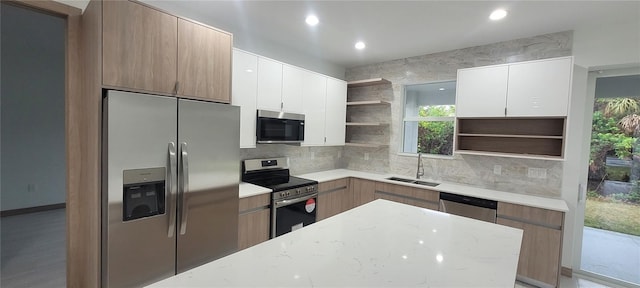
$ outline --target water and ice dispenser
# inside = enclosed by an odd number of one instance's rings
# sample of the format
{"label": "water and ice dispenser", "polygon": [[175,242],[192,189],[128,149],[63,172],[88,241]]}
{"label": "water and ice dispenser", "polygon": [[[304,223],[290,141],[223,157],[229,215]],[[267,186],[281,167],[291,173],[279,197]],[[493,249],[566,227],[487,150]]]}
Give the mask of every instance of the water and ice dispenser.
{"label": "water and ice dispenser", "polygon": [[165,198],[166,172],[164,167],[158,168],[123,170],[123,221],[128,221],[161,214],[165,214]]}

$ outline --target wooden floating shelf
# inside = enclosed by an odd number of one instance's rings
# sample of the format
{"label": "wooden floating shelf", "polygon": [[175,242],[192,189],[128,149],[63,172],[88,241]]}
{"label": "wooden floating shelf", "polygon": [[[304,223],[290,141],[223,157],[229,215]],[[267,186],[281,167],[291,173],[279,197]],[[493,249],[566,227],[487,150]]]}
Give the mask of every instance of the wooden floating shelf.
{"label": "wooden floating shelf", "polygon": [[365,143],[356,143],[349,142],[345,143],[345,146],[354,147],[361,147],[374,148],[378,148],[387,147],[388,145],[381,144]]}
{"label": "wooden floating shelf", "polygon": [[563,157],[557,156],[549,156],[545,155],[527,154],[511,153],[491,152],[471,151],[463,150],[454,150],[454,154],[470,155],[489,156],[507,157],[512,158],[534,159],[543,160],[549,160],[564,161]]}
{"label": "wooden floating shelf", "polygon": [[559,136],[539,135],[527,135],[505,134],[486,134],[466,133],[458,133],[458,136],[467,137],[490,137],[511,138],[521,138],[542,139],[563,139],[563,136]]}
{"label": "wooden floating shelf", "polygon": [[346,126],[380,126],[389,125],[386,123],[368,122],[367,122],[348,122],[347,121]]}
{"label": "wooden floating shelf", "polygon": [[359,87],[376,85],[383,84],[390,84],[391,82],[383,78],[373,78],[371,79],[359,80],[355,81],[351,81],[347,82],[347,84],[348,88]]}
{"label": "wooden floating shelf", "polygon": [[371,101],[359,101],[347,102],[346,106],[350,106],[369,105],[389,105],[392,103],[388,101],[377,100],[373,100]]}

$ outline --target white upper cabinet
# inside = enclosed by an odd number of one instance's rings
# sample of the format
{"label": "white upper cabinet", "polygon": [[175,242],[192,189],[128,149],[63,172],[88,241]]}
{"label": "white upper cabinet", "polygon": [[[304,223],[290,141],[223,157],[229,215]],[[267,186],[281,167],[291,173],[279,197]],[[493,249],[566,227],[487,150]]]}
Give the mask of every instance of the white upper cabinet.
{"label": "white upper cabinet", "polygon": [[327,77],[317,74],[305,71],[303,77],[303,97],[305,121],[305,139],[302,145],[307,146],[323,146],[325,142],[325,126],[327,83]]}
{"label": "white upper cabinet", "polygon": [[325,145],[330,146],[338,146],[345,145],[346,112],[347,83],[344,81],[331,78],[327,78],[327,85],[326,108],[325,114],[326,119],[325,124],[325,136],[326,138]]}
{"label": "white upper cabinet", "polygon": [[458,70],[457,78],[456,113],[458,117],[505,117],[505,106],[507,95],[508,66],[498,66],[463,69]]}
{"label": "white upper cabinet", "polygon": [[258,56],[234,49],[233,52],[232,97],[232,104],[240,107],[240,112],[241,116],[240,123],[240,148],[256,148],[256,119],[257,81]]}
{"label": "white upper cabinet", "polygon": [[566,116],[568,112],[568,98],[571,90],[572,58],[560,58],[556,59],[544,60],[527,63],[509,65],[509,77],[507,107],[507,115],[512,116]]}
{"label": "white upper cabinet", "polygon": [[275,111],[281,111],[282,88],[283,72],[283,64],[279,62],[264,58],[258,56],[257,85],[257,109],[261,109]]}
{"label": "white upper cabinet", "polygon": [[456,117],[542,117],[553,116],[562,117],[567,116],[573,66],[572,56],[501,65],[463,69],[458,70],[456,109]]}
{"label": "white upper cabinet", "polygon": [[282,110],[286,112],[301,113],[303,110],[303,96],[302,98],[304,70],[288,65],[284,64],[283,67],[282,94]]}

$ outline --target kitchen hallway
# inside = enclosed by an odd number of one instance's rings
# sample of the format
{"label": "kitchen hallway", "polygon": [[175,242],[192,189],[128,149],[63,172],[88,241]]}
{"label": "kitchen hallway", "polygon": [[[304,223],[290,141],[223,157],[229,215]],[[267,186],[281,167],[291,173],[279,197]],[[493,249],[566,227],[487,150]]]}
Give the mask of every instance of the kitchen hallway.
{"label": "kitchen hallway", "polygon": [[47,211],[4,217],[0,218],[0,248],[0,286],[8,288],[28,287],[39,288],[45,288],[66,287],[66,233],[65,224],[66,220],[65,209],[57,209]]}

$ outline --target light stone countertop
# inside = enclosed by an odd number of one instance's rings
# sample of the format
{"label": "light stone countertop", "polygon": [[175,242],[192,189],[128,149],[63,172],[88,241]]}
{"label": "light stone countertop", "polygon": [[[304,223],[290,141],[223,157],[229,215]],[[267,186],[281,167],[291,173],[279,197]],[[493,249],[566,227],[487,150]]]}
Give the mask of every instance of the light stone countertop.
{"label": "light stone countertop", "polygon": [[[352,177],[395,184],[408,186],[475,197],[497,201],[534,207],[563,212],[568,212],[569,210],[565,201],[560,199],[513,193],[481,188],[455,183],[438,181],[434,181],[424,178],[419,180],[440,183],[440,186],[432,187],[385,179],[390,177],[411,178],[406,176],[390,174],[380,174],[344,169],[335,169],[331,170],[299,175],[295,176],[317,181],[320,182],[326,182],[348,177]],[[261,194],[273,192],[270,189],[243,182],[240,185],[240,198],[248,197]]]}
{"label": "light stone countertop", "polygon": [[329,218],[153,284],[148,287],[408,287],[514,287],[522,234],[522,230],[379,199]]}
{"label": "light stone countertop", "polygon": [[239,183],[239,198],[244,198],[253,196],[267,193],[271,193],[272,191],[271,189],[256,185],[244,182]]}
{"label": "light stone countertop", "polygon": [[496,201],[529,206],[557,211],[566,212],[570,211],[565,201],[561,199],[536,196],[514,193],[500,191],[447,182],[437,181],[433,181],[427,178],[420,179],[420,180],[439,183],[440,185],[432,187],[390,180],[386,179],[390,177],[411,178],[406,176],[389,174],[380,174],[343,169],[331,170],[300,175],[295,176],[323,182],[330,181],[348,177],[352,177],[395,184],[421,188],[431,190],[487,199]]}

